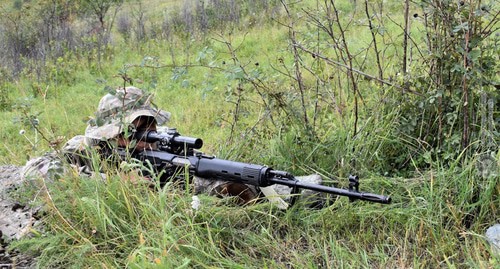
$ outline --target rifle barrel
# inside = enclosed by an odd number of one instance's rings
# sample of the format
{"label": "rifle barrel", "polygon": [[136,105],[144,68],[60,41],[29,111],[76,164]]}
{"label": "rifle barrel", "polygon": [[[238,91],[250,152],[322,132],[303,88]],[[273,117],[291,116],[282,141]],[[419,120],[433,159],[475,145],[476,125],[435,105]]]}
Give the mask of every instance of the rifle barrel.
{"label": "rifle barrel", "polygon": [[322,185],[303,182],[296,180],[285,179],[277,177],[268,179],[273,184],[277,184],[284,185],[290,187],[297,187],[301,189],[305,189],[337,195],[346,196],[352,199],[357,199],[362,200],[384,204],[391,204],[391,198],[387,196],[376,194],[371,193],[359,192],[347,189],[344,189],[327,186]]}

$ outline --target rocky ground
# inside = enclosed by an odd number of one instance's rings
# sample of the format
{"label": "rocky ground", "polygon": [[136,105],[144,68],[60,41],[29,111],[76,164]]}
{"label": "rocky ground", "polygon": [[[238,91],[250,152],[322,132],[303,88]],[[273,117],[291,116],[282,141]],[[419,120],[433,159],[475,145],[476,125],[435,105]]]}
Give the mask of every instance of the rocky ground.
{"label": "rocky ground", "polygon": [[30,227],[37,224],[36,211],[12,199],[8,194],[20,187],[20,173],[21,167],[10,165],[0,166],[0,269],[15,268],[35,268],[35,259],[29,255],[10,250],[8,250],[9,242],[16,240],[29,233]]}

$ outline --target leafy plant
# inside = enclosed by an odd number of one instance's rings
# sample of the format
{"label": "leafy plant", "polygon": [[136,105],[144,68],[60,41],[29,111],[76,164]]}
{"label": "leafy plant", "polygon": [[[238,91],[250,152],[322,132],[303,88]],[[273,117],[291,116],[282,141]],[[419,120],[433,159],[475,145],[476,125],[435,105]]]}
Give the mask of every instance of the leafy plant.
{"label": "leafy plant", "polygon": [[423,35],[426,46],[420,49],[428,51],[428,55],[415,62],[416,73],[410,77],[409,81],[422,95],[401,99],[403,107],[400,124],[402,133],[417,140],[423,149],[431,151],[438,158],[453,160],[465,151],[465,156],[471,156],[476,152],[487,151],[497,147],[499,141],[491,137],[485,138],[484,133],[494,134],[499,127],[490,103],[497,103],[499,98],[495,83],[498,77],[498,37],[493,34],[499,10],[494,10],[494,6],[475,1],[460,1],[458,4],[452,1],[421,1],[420,6],[425,26]]}

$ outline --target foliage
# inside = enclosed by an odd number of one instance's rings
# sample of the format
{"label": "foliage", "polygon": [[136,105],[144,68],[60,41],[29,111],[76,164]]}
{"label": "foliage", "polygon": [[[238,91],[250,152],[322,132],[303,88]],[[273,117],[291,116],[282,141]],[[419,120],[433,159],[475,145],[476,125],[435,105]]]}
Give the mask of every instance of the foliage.
{"label": "foliage", "polygon": [[[471,1],[424,1],[399,3],[383,1],[156,1],[114,2],[102,18],[109,30],[100,32],[98,17],[82,17],[80,1],[17,1],[15,6],[2,5],[0,31],[2,58],[0,103],[3,107],[1,161],[22,164],[28,156],[49,149],[59,136],[70,137],[84,132],[88,115],[92,116],[103,90],[131,84],[155,94],[155,104],[172,112],[171,124],[184,135],[204,138],[205,151],[230,159],[265,164],[297,174],[320,173],[328,184],[346,186],[345,177],[352,172],[361,176],[363,190],[390,194],[396,203],[385,207],[335,199],[331,205],[319,210],[305,210],[299,205],[284,213],[265,203],[242,208],[233,206],[230,200],[202,196],[202,208],[195,212],[191,207],[191,191],[171,186],[158,191],[123,180],[129,174],[108,175],[107,181],[69,176],[48,186],[39,197],[45,206],[47,230],[12,246],[41,254],[41,265],[49,267],[257,267],[261,268],[320,267],[494,267],[498,265],[483,238],[484,229],[498,220],[498,136],[498,17],[498,6]],[[48,137],[33,150],[19,134],[23,122],[32,129],[32,121]],[[13,100],[31,100],[12,109]],[[39,131],[28,129],[30,141]],[[401,11],[408,7],[407,18]]]}
{"label": "foliage", "polygon": [[320,210],[304,209],[301,203],[286,211],[280,211],[268,203],[260,203],[245,207],[236,206],[231,199],[221,199],[200,195],[201,204],[197,211],[191,207],[191,191],[172,184],[159,191],[152,189],[149,182],[135,181],[137,175],[122,172],[106,179],[67,177],[46,185],[38,195],[46,213],[43,218],[48,225],[44,233],[34,233],[39,236],[13,243],[17,248],[39,254],[40,266],[52,268],[99,267],[161,268],[170,267],[267,268],[310,267],[433,267],[443,263],[459,267],[494,266],[495,260],[487,261],[487,246],[481,234],[487,224],[495,221],[498,216],[490,214],[498,211],[498,197],[494,192],[494,186],[498,184],[498,177],[478,186],[473,166],[465,169],[437,169],[423,178],[386,180],[378,177],[372,183],[394,191],[393,197],[397,202],[391,206],[361,203],[348,203],[347,199],[339,198],[328,207]]}
{"label": "foliage", "polygon": [[10,95],[9,97],[9,93],[10,91],[13,86],[8,75],[6,74],[9,72],[3,69],[0,69],[0,111],[5,111],[11,108],[12,104],[12,101]]}
{"label": "foliage", "polygon": [[96,17],[99,22],[102,29],[106,29],[108,27],[105,23],[105,19],[109,10],[114,6],[121,6],[125,0],[100,0],[96,1],[88,0],[83,0],[78,2],[81,7],[81,12],[84,14],[90,14]]}
{"label": "foliage", "polygon": [[418,143],[417,150],[431,152],[433,157],[448,160],[453,160],[465,151],[464,157],[472,156],[476,153],[494,151],[498,148],[498,116],[493,107],[499,105],[498,76],[499,67],[498,48],[498,35],[493,34],[498,26],[498,7],[493,4],[486,4],[479,1],[461,1],[458,5],[453,1],[421,1],[419,13],[415,13],[414,17],[422,17],[425,27],[421,36],[422,41],[417,48],[427,56],[419,58],[412,66],[412,72],[407,74],[409,83],[419,91],[422,95],[401,99],[402,105],[399,135],[407,135]]}

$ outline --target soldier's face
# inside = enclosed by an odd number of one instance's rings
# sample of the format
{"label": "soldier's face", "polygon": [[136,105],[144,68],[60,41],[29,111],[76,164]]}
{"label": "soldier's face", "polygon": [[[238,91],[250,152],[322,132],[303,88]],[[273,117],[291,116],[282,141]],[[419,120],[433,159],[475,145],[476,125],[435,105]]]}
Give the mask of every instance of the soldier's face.
{"label": "soldier's face", "polygon": [[[141,116],[137,118],[132,122],[132,123],[137,131],[156,131],[156,121],[153,117],[145,116]],[[144,149],[152,150],[157,148],[156,143],[149,143],[142,141],[138,141],[135,145],[135,150],[139,151],[146,150]],[[130,139],[122,136],[121,135],[118,139],[118,146],[121,147],[126,147],[130,145]]]}

